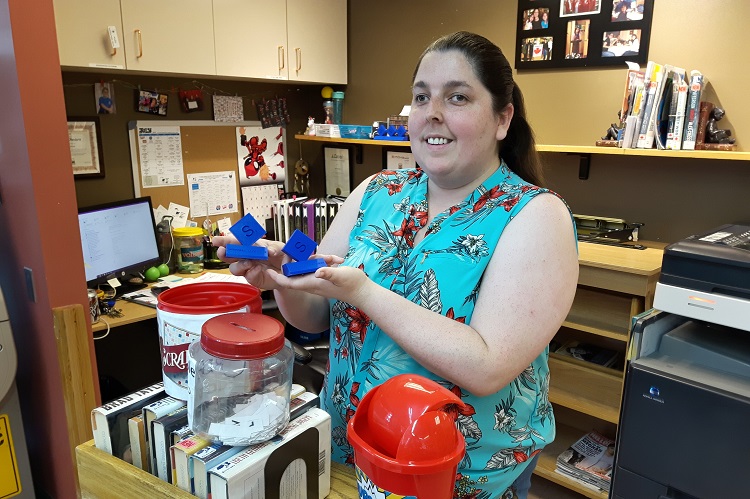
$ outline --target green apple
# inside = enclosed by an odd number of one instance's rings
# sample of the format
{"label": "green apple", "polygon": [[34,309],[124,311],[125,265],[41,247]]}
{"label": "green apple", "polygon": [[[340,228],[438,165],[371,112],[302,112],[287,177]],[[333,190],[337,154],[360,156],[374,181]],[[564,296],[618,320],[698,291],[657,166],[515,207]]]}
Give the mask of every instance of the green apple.
{"label": "green apple", "polygon": [[161,277],[163,277],[169,275],[170,270],[168,265],[163,263],[164,264],[160,264],[157,268],[159,272]]}
{"label": "green apple", "polygon": [[147,281],[151,282],[155,282],[161,275],[159,270],[155,267],[150,267],[145,271],[144,276]]}

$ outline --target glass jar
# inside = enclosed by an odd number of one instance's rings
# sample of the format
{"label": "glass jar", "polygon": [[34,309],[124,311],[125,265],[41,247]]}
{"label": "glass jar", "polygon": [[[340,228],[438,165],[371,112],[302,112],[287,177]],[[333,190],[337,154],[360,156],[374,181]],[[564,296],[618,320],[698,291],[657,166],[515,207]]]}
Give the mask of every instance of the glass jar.
{"label": "glass jar", "polygon": [[326,100],[323,102],[324,116],[324,124],[333,124],[334,111],[333,104],[331,100]]}
{"label": "glass jar", "polygon": [[273,317],[254,313],[230,313],[211,318],[203,324],[200,341],[192,344],[188,350],[188,423],[192,431],[214,442],[236,446],[250,445],[271,439],[286,427],[290,418],[290,396],[294,354],[290,343],[284,336],[284,326]]}
{"label": "glass jar", "polygon": [[174,241],[176,267],[178,272],[183,273],[199,273],[204,271],[204,262],[203,239],[204,233],[202,229],[194,227],[183,227],[181,228],[174,228],[172,232]]}

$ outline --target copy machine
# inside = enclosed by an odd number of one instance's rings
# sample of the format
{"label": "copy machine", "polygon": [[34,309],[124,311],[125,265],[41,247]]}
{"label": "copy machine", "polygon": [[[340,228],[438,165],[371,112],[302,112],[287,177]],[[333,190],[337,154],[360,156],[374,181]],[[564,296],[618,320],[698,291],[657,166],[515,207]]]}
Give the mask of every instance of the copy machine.
{"label": "copy machine", "polygon": [[613,478],[610,494],[611,499],[745,499],[750,497],[750,225],[726,225],[704,234],[690,237],[665,248],[661,273],[656,289],[654,308],[634,318],[633,330],[622,400]]}

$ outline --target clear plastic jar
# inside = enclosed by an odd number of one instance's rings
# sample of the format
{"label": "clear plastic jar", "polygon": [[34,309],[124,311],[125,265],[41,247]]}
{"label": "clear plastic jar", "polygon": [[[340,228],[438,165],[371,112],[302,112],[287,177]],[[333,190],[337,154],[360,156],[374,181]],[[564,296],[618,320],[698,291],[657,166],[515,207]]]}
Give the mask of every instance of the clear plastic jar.
{"label": "clear plastic jar", "polygon": [[273,317],[252,313],[231,313],[214,317],[205,322],[202,327],[200,342],[193,343],[188,350],[188,424],[193,432],[213,441],[236,446],[258,443],[272,438],[285,428],[290,418],[290,396],[294,355],[290,342],[284,338],[284,326]]}
{"label": "clear plastic jar", "polygon": [[336,91],[332,93],[333,102],[333,124],[342,124],[343,112],[343,103],[345,95],[344,91]]}
{"label": "clear plastic jar", "polygon": [[173,228],[175,259],[178,273],[199,273],[204,271],[203,229],[194,227]]}

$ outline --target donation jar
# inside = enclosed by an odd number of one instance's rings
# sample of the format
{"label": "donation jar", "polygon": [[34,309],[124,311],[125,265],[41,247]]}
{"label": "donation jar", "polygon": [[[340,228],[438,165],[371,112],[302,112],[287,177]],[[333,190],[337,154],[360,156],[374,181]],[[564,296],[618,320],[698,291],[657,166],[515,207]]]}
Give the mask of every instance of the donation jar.
{"label": "donation jar", "polygon": [[195,227],[182,227],[173,229],[176,266],[179,273],[201,273],[204,269],[203,230]]}
{"label": "donation jar", "polygon": [[284,325],[272,317],[255,313],[232,313],[214,317],[203,324],[200,341],[192,344],[188,350],[188,425],[193,432],[215,442],[235,446],[246,446],[271,439],[285,428],[290,418],[290,396],[294,354],[290,343],[284,336]]}
{"label": "donation jar", "polygon": [[262,313],[262,301],[260,289],[248,284],[225,282],[204,282],[184,285],[167,289],[158,295],[157,318],[159,333],[159,342],[162,360],[162,371],[165,390],[168,395],[183,400],[187,400],[188,363],[187,359],[189,346],[199,340],[204,322],[216,316],[228,313],[250,312]]}

